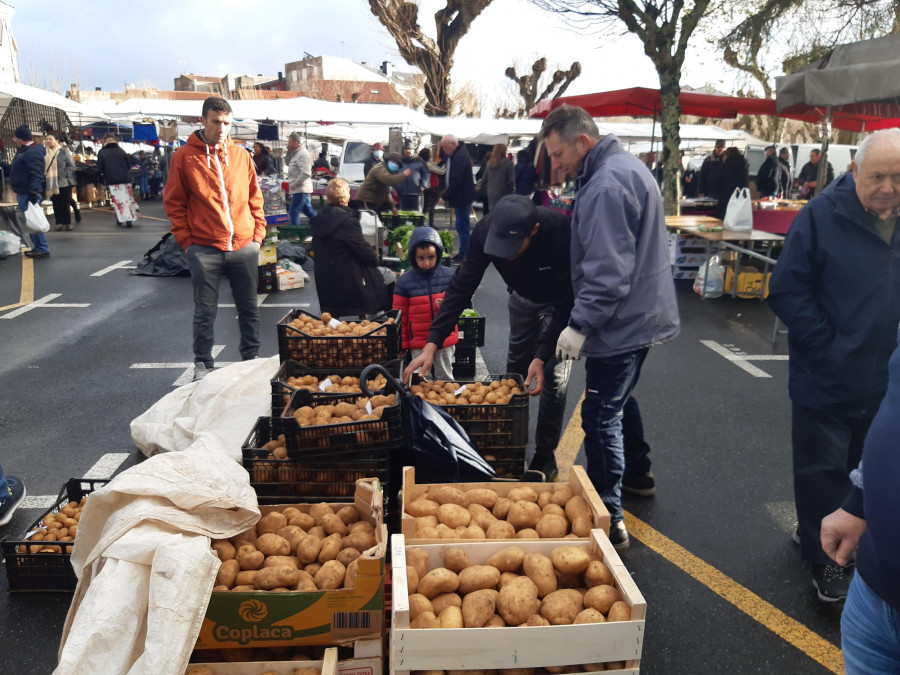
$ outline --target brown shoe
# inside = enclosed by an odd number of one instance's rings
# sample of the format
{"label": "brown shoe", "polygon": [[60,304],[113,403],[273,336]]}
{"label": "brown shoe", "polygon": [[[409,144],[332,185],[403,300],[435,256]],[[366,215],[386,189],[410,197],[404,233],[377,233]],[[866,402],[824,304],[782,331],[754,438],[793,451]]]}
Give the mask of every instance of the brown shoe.
{"label": "brown shoe", "polygon": [[36,252],[32,250],[24,251],[24,256],[31,258],[45,258],[50,256],[49,251],[43,252]]}

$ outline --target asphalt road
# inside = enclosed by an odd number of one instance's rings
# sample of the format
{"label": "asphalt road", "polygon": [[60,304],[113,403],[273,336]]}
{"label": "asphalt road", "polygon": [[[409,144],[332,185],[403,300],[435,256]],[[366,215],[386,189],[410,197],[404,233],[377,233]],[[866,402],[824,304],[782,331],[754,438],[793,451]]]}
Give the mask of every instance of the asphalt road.
{"label": "asphalt road", "polygon": [[[760,301],[722,299],[702,301],[690,291],[690,282],[678,282],[683,332],[676,341],[650,350],[636,394],[642,409],[658,487],[655,498],[626,498],[633,547],[622,556],[648,604],[642,673],[813,673],[838,672],[840,607],[821,606],[790,537],[794,524],[790,463],[790,424],[785,337],[772,346],[773,315]],[[34,261],[34,303],[10,319],[22,297],[23,258],[18,254],[0,262],[0,333],[2,339],[0,429],[0,461],[7,472],[24,477],[30,496],[55,496],[67,478],[84,476],[107,453],[128,453],[120,470],[139,460],[129,435],[129,422],[169,391],[191,361],[191,301],[190,279],[138,277],[121,268],[91,276],[115,264],[134,265],[168,228],[159,201],[143,204],[145,217],[134,230],[116,229],[111,212],[89,211],[74,233],[50,233],[51,258]],[[70,596],[65,594],[10,594],[0,590],[0,673],[50,673]],[[475,297],[474,306],[487,317],[487,345],[480,351],[490,373],[504,371],[506,330],[505,286],[490,272]],[[318,309],[313,285],[271,295],[262,303],[262,355],[277,354],[275,322],[289,310],[270,305],[288,303]],[[222,308],[216,324],[216,344],[224,345],[219,361],[237,360],[238,333],[233,309]],[[21,509],[0,535],[18,537],[41,512],[38,508]],[[576,364],[570,383],[568,420],[584,388],[583,364]],[[168,368],[132,369],[133,363],[174,363]],[[580,442],[577,420],[566,433],[566,441]],[[219,302],[231,303],[226,284]],[[584,464],[583,449],[575,461]]]}

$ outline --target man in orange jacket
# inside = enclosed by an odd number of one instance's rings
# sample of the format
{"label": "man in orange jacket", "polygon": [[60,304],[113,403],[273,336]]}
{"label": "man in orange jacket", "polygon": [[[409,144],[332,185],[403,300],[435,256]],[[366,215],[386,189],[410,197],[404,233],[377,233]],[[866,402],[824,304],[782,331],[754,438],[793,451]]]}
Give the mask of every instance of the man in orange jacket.
{"label": "man in orange jacket", "polygon": [[223,98],[211,97],[204,100],[201,121],[204,128],[193,133],[185,145],[173,155],[165,191],[165,209],[171,221],[171,233],[186,252],[194,290],[193,344],[195,369],[194,381],[201,379],[215,366],[212,352],[219,283],[223,275],[228,278],[237,308],[241,339],[239,348],[243,361],[256,358],[260,346],[257,292],[259,247],[265,235],[266,222],[263,211],[263,199],[250,154],[232,144],[228,135],[232,124],[232,108]]}

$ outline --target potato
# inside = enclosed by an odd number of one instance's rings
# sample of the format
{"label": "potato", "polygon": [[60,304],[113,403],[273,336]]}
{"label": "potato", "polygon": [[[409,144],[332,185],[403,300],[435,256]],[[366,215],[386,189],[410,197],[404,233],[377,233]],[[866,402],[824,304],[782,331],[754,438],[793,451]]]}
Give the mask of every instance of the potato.
{"label": "potato", "polygon": [[276,511],[272,511],[261,518],[257,523],[256,528],[257,536],[261,536],[268,533],[274,533],[288,524],[287,520],[283,514]]}
{"label": "potato", "polygon": [[317,587],[321,590],[337,589],[341,587],[344,581],[346,570],[345,566],[336,560],[329,560],[324,563],[319,571],[314,576],[314,581]]}
{"label": "potato", "polygon": [[241,544],[246,543],[254,544],[254,549],[257,536],[255,527],[254,527],[231,538],[230,540],[235,547],[239,549]]}
{"label": "potato", "polygon": [[572,589],[576,589],[581,587],[583,583],[583,577],[578,574],[564,574],[556,570],[555,572],[557,579],[557,587],[560,589],[565,588]]}
{"label": "potato", "polygon": [[414,567],[408,565],[406,566],[407,584],[408,594],[416,594],[417,587],[418,583],[418,575]]}
{"label": "potato", "polygon": [[345,548],[340,551],[335,559],[346,566],[351,562],[355,560],[361,556],[361,552],[353,548]]}
{"label": "potato", "polygon": [[620,599],[619,593],[613,586],[602,584],[593,587],[588,590],[584,597],[584,605],[595,609],[605,615],[607,614],[614,603]]}
{"label": "potato", "polygon": [[442,593],[430,600],[436,614],[439,615],[445,607],[452,605],[458,607],[462,607],[462,599],[459,594],[452,592]]}
{"label": "potato", "polygon": [[471,524],[461,532],[461,538],[466,539],[486,539],[486,534],[484,529],[475,524]]}
{"label": "potato", "polygon": [[540,614],[552,625],[571,625],[574,619],[581,609],[578,603],[566,591],[562,590],[553,592],[545,596],[541,603]]}
{"label": "potato", "polygon": [[492,509],[499,498],[497,494],[494,490],[486,488],[477,488],[466,491],[464,494],[465,506],[470,506],[476,504],[484,507],[487,509]]}
{"label": "potato", "polygon": [[443,609],[438,616],[441,628],[464,628],[463,616],[460,608],[455,606],[448,606]]}
{"label": "potato", "polygon": [[270,590],[279,587],[291,587],[296,585],[299,580],[299,570],[293,567],[287,566],[279,567],[264,567],[257,572],[254,583],[255,587],[260,590]]}
{"label": "potato", "polygon": [[547,626],[551,625],[549,621],[541,615],[537,614],[532,614],[534,615],[529,616],[525,623],[521,624],[524,626]]}
{"label": "potato", "polygon": [[291,547],[289,542],[285,539],[274,533],[266,533],[259,536],[256,546],[258,550],[266,556],[288,556],[291,552]]}
{"label": "potato", "polygon": [[347,526],[341,518],[335,514],[325,514],[322,518],[323,523],[322,525],[328,535],[338,534],[343,536],[348,534]]}
{"label": "potato", "polygon": [[255,586],[255,578],[258,571],[256,570],[246,570],[244,571],[239,571],[236,576],[234,585],[239,586]]}
{"label": "potato", "polygon": [[415,568],[420,580],[427,574],[429,565],[429,558],[428,554],[424,549],[417,547],[413,547],[406,550],[406,560],[407,564]]}
{"label": "potato", "polygon": [[536,669],[532,668],[510,668],[508,669],[502,669],[498,670],[499,675],[534,675]]}
{"label": "potato", "polygon": [[510,507],[506,520],[517,530],[528,528],[534,528],[537,523],[542,516],[540,508],[536,503],[524,500],[520,500],[513,503]]}
{"label": "potato", "polygon": [[517,546],[508,546],[495,553],[487,560],[486,564],[496,568],[501,572],[514,572],[520,569],[525,556],[524,550]]}
{"label": "potato", "polygon": [[523,570],[528,577],[534,582],[538,589],[539,593],[539,597],[543,598],[557,589],[557,581],[551,559],[543,554],[529,554],[524,557],[523,564]]}
{"label": "potato", "polygon": [[568,501],[572,498],[573,494],[571,487],[565,483],[555,483],[553,486],[553,495],[552,502],[560,506],[565,506]]}
{"label": "potato", "polygon": [[365,520],[361,520],[348,525],[348,531],[350,535],[354,534],[358,532],[364,532],[373,533],[375,530],[375,526],[371,523]]}
{"label": "potato", "polygon": [[521,539],[540,539],[540,536],[536,530],[531,528],[527,528],[521,530],[516,533],[516,538]]}
{"label": "potato", "polygon": [[441,505],[454,504],[462,506],[467,506],[465,494],[461,489],[450,485],[443,485],[435,489],[429,490],[428,494],[428,498],[435,501]]}
{"label": "potato", "polygon": [[618,600],[613,603],[608,611],[608,615],[607,617],[608,621],[630,621],[632,611],[630,606],[625,602],[621,600]]}
{"label": "potato", "polygon": [[298,514],[290,519],[288,523],[290,525],[299,527],[305,531],[306,531],[315,526],[315,521],[310,515],[298,511]]}
{"label": "potato", "polygon": [[348,526],[360,520],[360,514],[354,506],[344,506],[338,510],[336,514],[346,526]]}
{"label": "potato", "polygon": [[324,539],[327,535],[328,536],[324,529],[324,526],[316,525],[312,527],[307,531],[308,535],[314,536],[320,539]]}
{"label": "potato", "polygon": [[494,614],[488,621],[483,627],[505,627],[507,624],[499,614]]}
{"label": "potato", "polygon": [[536,504],[538,500],[538,496],[536,492],[533,488],[526,486],[521,486],[510,489],[506,496],[510,500],[513,502],[520,501],[527,501]]}
{"label": "potato", "polygon": [[312,563],[317,560],[322,544],[322,540],[313,535],[306,535],[299,543],[296,551],[296,555],[301,565],[306,565]]}
{"label": "potato", "polygon": [[315,562],[304,566],[303,570],[313,576],[321,569],[322,563]]}
{"label": "potato", "polygon": [[238,562],[241,570],[250,570],[259,569],[263,564],[265,557],[263,553],[257,550],[253,544],[246,543],[239,546],[235,558]]}
{"label": "potato", "polygon": [[510,539],[515,538],[516,534],[515,528],[508,522],[503,520],[499,520],[491,525],[486,532],[486,537],[489,539]]}
{"label": "potato", "polygon": [[235,547],[228,540],[218,540],[212,542],[212,547],[216,552],[219,559],[224,562],[232,559],[235,557],[236,551]]}
{"label": "potato", "polygon": [[548,491],[544,491],[539,493],[537,503],[539,507],[543,510],[548,504],[552,503],[552,492]]}
{"label": "potato", "polygon": [[324,526],[323,517],[326,515],[335,515],[334,511],[331,505],[326,503],[319,503],[310,505],[309,514],[314,520],[316,526]]}
{"label": "potato", "polygon": [[589,552],[584,548],[573,546],[558,546],[551,553],[551,557],[554,568],[564,574],[581,574],[586,570],[591,562],[591,557]]}
{"label": "potato", "polygon": [[485,589],[471,592],[465,595],[462,601],[462,606],[461,610],[463,618],[464,626],[468,628],[476,628],[485,626],[494,614],[499,593],[492,589]]}
{"label": "potato", "polygon": [[413,517],[436,516],[440,505],[438,502],[429,499],[419,498],[406,505],[406,512]]}
{"label": "potato", "polygon": [[414,621],[417,616],[423,612],[427,611],[433,614],[434,610],[431,601],[420,594],[414,593],[409,596],[409,615],[410,621]]}
{"label": "potato", "polygon": [[448,526],[446,524],[440,523],[437,528],[435,528],[439,538],[444,539],[455,539],[459,537],[455,529]]}
{"label": "potato", "polygon": [[217,573],[215,584],[218,586],[225,586],[229,588],[235,585],[235,582],[237,575],[240,571],[240,562],[234,559],[229,559],[222,563]]}
{"label": "potato", "polygon": [[[290,506],[284,508],[281,512],[285,517],[289,524],[292,519],[296,517],[302,513],[298,508]],[[278,441],[273,441],[276,443]]]}
{"label": "potato", "polygon": [[541,538],[562,538],[568,533],[569,527],[568,521],[565,516],[554,513],[549,513],[541,516],[534,528]]}
{"label": "potato", "polygon": [[231,590],[231,592],[256,592],[257,590],[256,585],[235,585]]}
{"label": "potato", "polygon": [[425,611],[419,614],[416,619],[410,622],[410,629],[431,628],[440,628],[441,626],[440,622],[433,612]]}
{"label": "potato", "polygon": [[528,617],[535,613],[538,603],[538,587],[527,577],[520,577],[503,586],[500,591],[496,603],[498,612],[506,624],[516,626],[526,621]]}
{"label": "potato", "polygon": [[424,527],[416,531],[417,538],[424,539],[440,539],[440,531],[435,527]]}
{"label": "potato", "polygon": [[288,525],[274,533],[289,542],[290,548],[290,553],[292,554],[296,553],[297,548],[302,538],[306,536],[305,531],[297,526]]}
{"label": "potato", "polygon": [[263,564],[263,567],[270,567],[285,566],[294,567],[295,569],[299,569],[299,560],[294,556],[289,556],[273,555],[266,558]]}
{"label": "potato", "polygon": [[[555,514],[561,516],[565,518],[565,512],[562,506],[560,506],[554,503],[549,503],[541,508],[542,514],[545,515]],[[548,492],[543,494],[549,494]]]}
{"label": "potato", "polygon": [[455,592],[459,585],[459,579],[457,574],[445,568],[437,568],[428,572],[424,577],[420,578],[417,588],[418,591],[430,599],[442,593],[451,592]]}
{"label": "potato", "polygon": [[468,555],[465,550],[458,547],[451,547],[444,550],[443,557],[444,567],[458,574],[463,570],[470,566]]}
{"label": "potato", "polygon": [[577,516],[572,523],[571,532],[581,539],[590,536],[590,532],[593,527],[592,521],[581,516]]}
{"label": "potato", "polygon": [[313,577],[310,573],[305,570],[298,570],[299,574],[298,581],[294,588],[295,591],[310,592],[318,590]]}
{"label": "potato", "polygon": [[426,516],[415,518],[415,525],[417,531],[427,527],[434,528],[438,525],[438,521],[436,516]]}
{"label": "potato", "polygon": [[492,510],[492,514],[497,518],[502,520],[506,518],[513,501],[505,497],[499,497]]}
{"label": "potato", "polygon": [[347,567],[344,582],[344,588],[354,588],[355,584],[355,579],[357,575],[358,567],[358,559],[351,562]]}
{"label": "potato", "polygon": [[351,533],[341,539],[341,546],[344,548],[352,548],[357,550],[363,552],[375,546],[377,542],[374,531],[364,530],[360,530]]}
{"label": "potato", "polygon": [[592,560],[589,564],[584,573],[585,584],[589,588],[603,584],[609,585],[613,585],[614,581],[614,577],[609,569],[602,561]]}
{"label": "potato", "polygon": [[565,503],[565,513],[570,522],[574,522],[577,517],[582,517],[589,520],[593,519],[590,507],[587,501],[582,497],[578,495],[575,495]]}
{"label": "potato", "polygon": [[593,608],[586,608],[577,614],[572,623],[575,624],[602,623],[606,621],[606,620],[602,613]]}
{"label": "potato", "polygon": [[330,560],[334,560],[341,551],[342,542],[342,538],[340,534],[335,533],[322,540],[320,550],[317,558],[318,562],[323,563]]}
{"label": "potato", "polygon": [[461,526],[468,526],[471,521],[471,515],[467,509],[455,503],[442,504],[438,509],[437,516],[440,523],[444,524],[452,529]]}
{"label": "potato", "polygon": [[498,569],[489,565],[474,565],[462,570],[458,576],[459,581],[458,592],[462,595],[479,590],[495,588],[498,584],[500,579],[500,573]]}
{"label": "potato", "polygon": [[521,576],[523,576],[519,574],[510,572],[502,572],[498,586],[500,589],[508,583]]}

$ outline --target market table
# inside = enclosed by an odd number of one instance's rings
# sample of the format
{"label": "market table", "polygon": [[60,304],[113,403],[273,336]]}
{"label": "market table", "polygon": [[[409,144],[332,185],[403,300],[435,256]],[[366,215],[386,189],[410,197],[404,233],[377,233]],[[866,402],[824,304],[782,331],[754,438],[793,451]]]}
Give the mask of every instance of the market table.
{"label": "market table", "polygon": [[[770,265],[775,265],[776,261],[771,255],[773,246],[785,239],[782,235],[758,230],[739,232],[725,230],[709,231],[700,228],[722,227],[722,221],[711,216],[666,216],[666,224],[668,228],[677,231],[685,231],[696,237],[706,240],[706,261],[704,267],[704,281],[701,297],[705,299],[710,255],[713,243],[721,244],[724,248],[737,252],[734,265],[734,282],[732,286],[732,298],[737,296],[739,261],[740,255],[746,255],[764,262],[763,287],[760,292],[760,299],[763,299],[765,292],[765,283]],[[745,242],[759,242],[767,244],[765,253],[738,244]]]}
{"label": "market table", "polygon": [[754,208],[753,213],[753,223],[754,229],[781,235],[785,235],[788,231],[796,215],[802,210],[803,206],[780,206],[774,209],[764,209]]}

